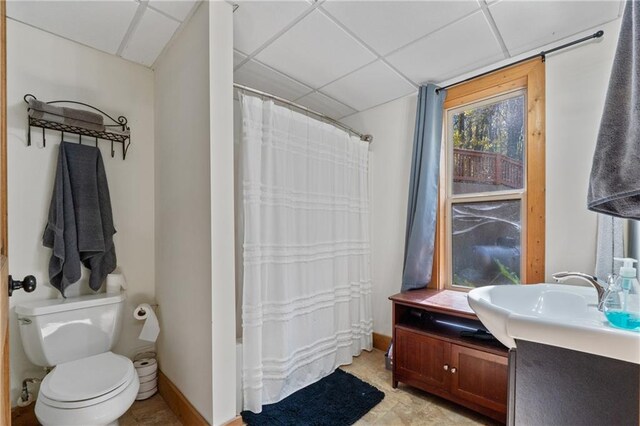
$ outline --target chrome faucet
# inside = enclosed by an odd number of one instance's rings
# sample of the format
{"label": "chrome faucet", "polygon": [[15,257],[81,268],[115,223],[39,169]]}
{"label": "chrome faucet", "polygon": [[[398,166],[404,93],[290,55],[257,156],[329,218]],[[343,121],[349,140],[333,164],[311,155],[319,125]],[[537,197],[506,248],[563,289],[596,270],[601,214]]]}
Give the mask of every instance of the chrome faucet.
{"label": "chrome faucet", "polygon": [[567,279],[576,278],[587,282],[593,286],[596,289],[598,298],[598,310],[603,311],[604,302],[608,293],[607,289],[614,279],[614,276],[609,276],[608,283],[604,283],[595,276],[579,272],[559,272],[552,275],[552,276],[558,283],[566,281]]}

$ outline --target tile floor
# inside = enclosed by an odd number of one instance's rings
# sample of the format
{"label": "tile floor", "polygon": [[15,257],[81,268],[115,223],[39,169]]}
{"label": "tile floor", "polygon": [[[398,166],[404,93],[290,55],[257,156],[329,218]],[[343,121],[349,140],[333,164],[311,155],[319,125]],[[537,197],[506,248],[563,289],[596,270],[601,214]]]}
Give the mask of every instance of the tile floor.
{"label": "tile floor", "polygon": [[[399,389],[393,389],[391,385],[391,372],[384,369],[384,352],[375,349],[371,352],[363,352],[351,365],[343,366],[342,369],[373,385],[385,393],[385,398],[375,407],[355,424],[359,426],[378,425],[396,426],[413,425],[438,425],[442,426],[497,425],[494,421],[454,404],[416,389],[400,384]],[[135,402],[131,408],[120,420],[120,426],[179,426],[180,422],[160,396],[157,394],[148,400]]]}
{"label": "tile floor", "polygon": [[[343,366],[342,369],[373,385],[385,393],[385,398],[367,414],[355,424],[359,426],[380,425],[388,426],[423,425],[456,426],[483,425],[498,425],[494,421],[442,399],[416,389],[400,384],[399,388],[393,389],[391,385],[391,372],[384,369],[384,352],[375,349],[371,352],[363,352],[351,365]],[[180,421],[158,393],[150,399],[143,401],[136,401],[120,420],[120,426],[181,426]],[[33,420],[23,419],[15,425],[32,425],[37,423],[34,416]]]}
{"label": "tile floor", "polygon": [[[132,406],[119,420],[119,426],[182,426],[182,424],[158,393],[152,397],[143,401],[136,401]],[[40,425],[35,416],[34,410],[26,410],[17,415],[12,417],[12,426],[38,426]]]}
{"label": "tile floor", "polygon": [[159,394],[157,394],[152,397],[143,401],[136,401],[128,411],[119,420],[119,426],[181,426],[182,424]]}
{"label": "tile floor", "polygon": [[391,383],[391,372],[384,369],[384,352],[375,349],[371,352],[364,352],[349,365],[340,368],[369,383],[385,393],[385,398],[355,424],[359,426],[376,425],[405,426],[403,425],[438,425],[442,426],[473,425],[498,425],[493,420],[425,392],[400,384],[397,389],[393,389]]}

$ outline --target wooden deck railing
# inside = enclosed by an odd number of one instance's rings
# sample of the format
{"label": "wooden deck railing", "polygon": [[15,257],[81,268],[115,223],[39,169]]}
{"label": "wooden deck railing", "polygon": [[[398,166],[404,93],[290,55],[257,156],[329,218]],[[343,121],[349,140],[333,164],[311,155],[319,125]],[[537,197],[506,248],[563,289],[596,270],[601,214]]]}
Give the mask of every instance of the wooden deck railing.
{"label": "wooden deck railing", "polygon": [[454,182],[462,182],[495,185],[502,185],[511,188],[522,188],[523,170],[523,166],[522,162],[512,159],[504,155],[497,153],[485,152],[463,149],[454,149],[453,176]]}

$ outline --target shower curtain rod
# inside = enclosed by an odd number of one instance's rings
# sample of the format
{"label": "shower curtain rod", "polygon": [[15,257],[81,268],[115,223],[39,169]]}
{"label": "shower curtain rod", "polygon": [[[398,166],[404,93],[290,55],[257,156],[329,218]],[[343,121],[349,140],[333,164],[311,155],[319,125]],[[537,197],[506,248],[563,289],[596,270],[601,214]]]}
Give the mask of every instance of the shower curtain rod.
{"label": "shower curtain rod", "polygon": [[338,127],[359,137],[362,141],[370,143],[373,141],[373,136],[368,134],[364,134],[356,131],[352,128],[324,114],[312,110],[306,107],[283,98],[255,89],[235,83],[232,85],[237,89],[268,98],[273,100],[304,111],[308,113],[316,116]]}
{"label": "shower curtain rod", "polygon": [[449,88],[492,73],[530,60],[541,56],[543,62],[545,61],[546,55],[593,39],[601,38],[604,34],[604,30],[599,30],[591,35],[569,42],[546,51],[542,51],[538,53],[505,65],[462,80],[436,89],[436,92]]}

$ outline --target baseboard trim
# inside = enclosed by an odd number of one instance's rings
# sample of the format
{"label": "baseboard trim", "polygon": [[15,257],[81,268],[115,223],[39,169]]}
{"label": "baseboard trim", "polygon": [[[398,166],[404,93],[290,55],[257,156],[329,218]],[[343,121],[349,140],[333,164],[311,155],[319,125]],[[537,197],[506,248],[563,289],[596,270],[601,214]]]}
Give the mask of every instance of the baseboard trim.
{"label": "baseboard trim", "polygon": [[204,418],[173,383],[158,369],[158,391],[169,407],[184,425],[197,426],[208,426],[209,424]]}
{"label": "baseboard trim", "polygon": [[226,423],[225,424],[224,426],[243,426],[243,424],[244,424],[241,416],[238,416]]}
{"label": "baseboard trim", "polygon": [[391,341],[391,337],[381,334],[373,332],[372,337],[373,343],[373,347],[382,351],[386,352],[389,346]]}

